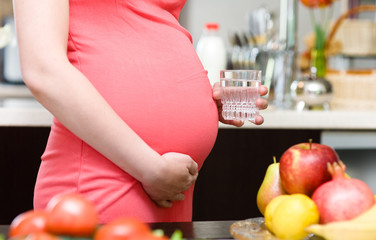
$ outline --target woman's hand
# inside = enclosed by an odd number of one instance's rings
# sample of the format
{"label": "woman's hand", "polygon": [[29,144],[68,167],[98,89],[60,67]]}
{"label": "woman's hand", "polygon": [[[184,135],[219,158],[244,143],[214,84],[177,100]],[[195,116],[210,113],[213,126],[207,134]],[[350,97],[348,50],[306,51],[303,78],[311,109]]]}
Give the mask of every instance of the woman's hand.
{"label": "woman's hand", "polygon": [[[219,117],[219,121],[226,124],[235,125],[233,126],[241,127],[244,123],[243,121],[237,120],[225,120],[222,115],[222,106],[220,92],[220,84],[221,83],[217,82],[213,85],[213,98],[216,102],[218,110]],[[267,108],[268,104],[267,100],[262,98],[258,98],[256,102],[256,105],[259,110],[263,110]],[[260,96],[264,96],[268,93],[268,89],[266,86],[262,85],[259,88],[259,92]],[[257,125],[261,125],[264,121],[263,117],[261,115],[257,116],[253,123]]]}
{"label": "woman's hand", "polygon": [[157,162],[155,166],[153,166],[154,170],[153,174],[150,174],[142,183],[144,189],[149,196],[158,206],[165,207],[171,207],[173,201],[179,201],[184,200],[184,196],[183,192],[190,188],[197,178],[198,174],[198,164],[189,156],[184,154],[171,152],[163,155],[162,156],[161,162]]}

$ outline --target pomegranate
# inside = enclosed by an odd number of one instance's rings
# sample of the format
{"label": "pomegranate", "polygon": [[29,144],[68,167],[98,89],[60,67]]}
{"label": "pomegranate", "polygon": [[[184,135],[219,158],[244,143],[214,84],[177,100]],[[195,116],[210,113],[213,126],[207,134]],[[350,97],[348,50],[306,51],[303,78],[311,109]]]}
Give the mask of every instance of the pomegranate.
{"label": "pomegranate", "polygon": [[332,176],[333,179],[319,186],[314,192],[312,196],[313,201],[316,203],[320,214],[320,223],[324,224],[337,221],[349,220],[354,218],[371,208],[375,203],[374,194],[367,184],[360,180],[346,177],[345,172],[345,165],[343,162],[339,161],[340,162],[328,163],[328,170]]}

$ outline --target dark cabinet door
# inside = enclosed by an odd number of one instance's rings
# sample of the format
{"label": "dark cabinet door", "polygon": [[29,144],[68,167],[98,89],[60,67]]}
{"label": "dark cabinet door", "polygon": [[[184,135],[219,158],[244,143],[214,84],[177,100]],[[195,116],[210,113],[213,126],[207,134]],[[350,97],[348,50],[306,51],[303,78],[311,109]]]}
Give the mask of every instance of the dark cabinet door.
{"label": "dark cabinet door", "polygon": [[320,131],[316,130],[275,130],[253,129],[219,129],[218,137],[215,145],[211,153],[205,162],[199,174],[194,193],[193,220],[199,221],[214,220],[240,220],[254,217],[261,216],[257,208],[256,199],[258,189],[262,182],[266,170],[269,164],[273,163],[273,155],[278,160],[284,151],[292,145],[302,142],[307,142],[310,137],[315,142],[320,142]]}
{"label": "dark cabinet door", "polygon": [[8,224],[20,213],[33,208],[33,194],[35,181],[40,162],[41,156],[44,150],[50,130],[50,128],[36,127],[0,127],[0,168],[1,172],[0,177],[0,224]]}

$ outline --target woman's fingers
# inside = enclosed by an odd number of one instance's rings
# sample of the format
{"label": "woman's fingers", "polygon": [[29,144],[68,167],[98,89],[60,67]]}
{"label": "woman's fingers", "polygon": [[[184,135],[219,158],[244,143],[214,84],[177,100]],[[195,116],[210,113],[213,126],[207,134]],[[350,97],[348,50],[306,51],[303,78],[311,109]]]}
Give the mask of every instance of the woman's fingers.
{"label": "woman's fingers", "polygon": [[191,162],[189,166],[188,165],[188,170],[191,175],[194,176],[195,176],[195,179],[193,180],[196,180],[198,173],[198,164],[196,162],[192,161]]}
{"label": "woman's fingers", "polygon": [[263,124],[264,120],[264,118],[260,115],[258,116],[257,116],[253,122],[255,125],[259,125]]}
{"label": "woman's fingers", "polygon": [[185,195],[183,193],[179,193],[174,196],[169,200],[163,200],[153,201],[160,207],[167,208],[172,207],[173,203],[173,201],[183,201],[185,199]]}
{"label": "woman's fingers", "polygon": [[181,201],[185,199],[185,195],[182,193],[178,193],[180,194],[177,194],[170,199],[170,201]]}
{"label": "woman's fingers", "polygon": [[266,99],[260,98],[256,100],[256,105],[258,109],[263,110],[267,108],[268,106],[268,101]]}
{"label": "woman's fingers", "polygon": [[222,115],[221,113],[219,116],[220,123],[221,121],[224,124],[232,125],[238,127],[240,127],[244,125],[244,121],[238,120],[225,120]]}
{"label": "woman's fingers", "polygon": [[219,82],[215,82],[217,83],[214,83],[213,88],[213,99],[216,100],[220,100],[220,86]]}
{"label": "woman's fingers", "polygon": [[264,96],[268,93],[268,89],[265,85],[261,85],[259,88],[259,92],[260,96]]}
{"label": "woman's fingers", "polygon": [[154,201],[159,207],[166,208],[172,207],[172,202],[167,200],[160,200],[158,201]]}

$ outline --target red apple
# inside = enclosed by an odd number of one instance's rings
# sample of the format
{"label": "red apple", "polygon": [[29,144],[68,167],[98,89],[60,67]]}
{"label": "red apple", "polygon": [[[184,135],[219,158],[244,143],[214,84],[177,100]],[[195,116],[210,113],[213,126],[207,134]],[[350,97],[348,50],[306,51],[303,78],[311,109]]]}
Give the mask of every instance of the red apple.
{"label": "red apple", "polygon": [[297,144],[291,147],[285,151],[280,159],[280,175],[283,188],[290,194],[297,193],[302,193],[311,196],[314,190],[323,183],[331,180],[331,175],[328,170],[327,163],[339,162],[339,158],[334,149],[326,145],[311,142],[311,139],[310,142]]}

